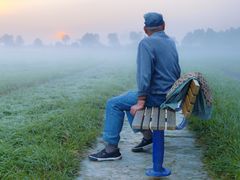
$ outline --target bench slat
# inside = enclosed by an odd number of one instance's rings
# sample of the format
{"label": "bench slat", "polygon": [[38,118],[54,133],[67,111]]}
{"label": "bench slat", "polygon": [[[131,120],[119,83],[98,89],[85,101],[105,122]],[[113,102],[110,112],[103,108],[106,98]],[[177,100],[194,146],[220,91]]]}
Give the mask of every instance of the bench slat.
{"label": "bench slat", "polygon": [[145,114],[143,122],[142,129],[147,130],[151,129],[150,128],[149,125],[151,118],[151,116],[152,108],[146,108],[145,110]]}
{"label": "bench slat", "polygon": [[175,111],[167,110],[167,129],[170,130],[175,130],[176,128],[176,115]]}
{"label": "bench slat", "polygon": [[200,86],[197,80],[192,80],[191,85],[190,83],[190,87],[192,91],[192,93],[196,96],[198,94]]}
{"label": "bench slat", "polygon": [[184,114],[185,118],[187,118],[192,114],[187,110],[186,106],[185,102],[182,108],[182,113]]}
{"label": "bench slat", "polygon": [[196,95],[194,95],[191,89],[191,87],[188,92],[189,99],[192,104],[194,104],[196,100]]}
{"label": "bench slat", "polygon": [[159,118],[159,122],[158,129],[161,130],[165,130],[165,110],[164,109],[160,109],[159,114],[160,112]]}
{"label": "bench slat", "polygon": [[134,119],[132,124],[132,128],[135,129],[141,129],[142,123],[142,121],[144,117],[144,110],[139,110],[141,111],[137,111],[134,117]]}
{"label": "bench slat", "polygon": [[186,118],[190,117],[191,114],[195,103],[196,101],[196,96],[197,96],[199,92],[200,86],[197,80],[193,79],[191,83],[188,91],[183,103],[182,110],[183,113],[185,117]]}
{"label": "bench slat", "polygon": [[151,129],[154,130],[158,130],[158,120],[159,108],[157,107],[153,107],[152,110],[152,114]]}
{"label": "bench slat", "polygon": [[189,97],[187,94],[186,101],[186,105],[187,111],[191,113],[193,109],[194,104],[191,103],[189,99]]}

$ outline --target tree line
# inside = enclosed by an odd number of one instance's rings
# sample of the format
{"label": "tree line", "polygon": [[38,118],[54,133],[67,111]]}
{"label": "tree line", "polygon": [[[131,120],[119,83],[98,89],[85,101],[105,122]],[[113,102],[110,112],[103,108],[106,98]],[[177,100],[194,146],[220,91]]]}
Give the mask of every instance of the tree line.
{"label": "tree line", "polygon": [[[240,28],[230,28],[224,31],[215,31],[209,27],[207,30],[201,29],[197,29],[193,31],[186,34],[183,39],[179,44],[180,48],[189,49],[199,49],[203,50],[204,49],[209,50],[232,49],[239,49],[240,45]],[[96,33],[85,33],[81,38],[77,39],[71,39],[70,35],[66,34],[62,36],[61,40],[54,43],[53,47],[91,47],[89,48],[96,47],[113,47],[117,48],[122,46],[121,42],[117,33],[109,33],[107,36],[107,41],[108,39],[107,45],[102,43],[100,40],[100,35]],[[39,38],[34,39],[34,41],[29,45],[26,44],[23,37],[19,35],[15,37],[9,34],[5,34],[0,37],[0,46],[9,47],[24,47],[22,46],[40,47],[49,46]],[[138,43],[144,36],[144,34],[140,32],[129,32],[129,39],[130,45],[135,47]]]}
{"label": "tree line", "polygon": [[[107,45],[102,43],[100,40],[100,35],[97,33],[85,33],[81,38],[77,39],[71,39],[70,35],[66,34],[62,36],[60,41],[55,42],[53,46],[56,47],[107,47],[105,46],[114,47],[119,47],[121,46],[121,42],[117,33],[109,33],[107,36],[108,41]],[[0,37],[0,46],[9,47],[21,47],[28,46],[40,48],[41,47],[50,46],[45,43],[39,38],[34,39],[32,43],[30,44],[26,44],[24,39],[21,35],[16,36],[16,37],[10,34],[5,34],[1,36]],[[139,41],[143,38],[143,33],[139,32],[134,32],[134,31],[129,33],[129,37],[130,45],[137,45]]]}
{"label": "tree line", "polygon": [[223,48],[227,47],[231,48],[240,47],[240,27],[238,28],[230,28],[224,31],[219,31],[219,32],[212,30],[214,29],[208,28],[207,30],[201,29],[194,30],[193,32],[190,32],[186,34],[182,41],[181,45],[185,47],[197,47],[202,48],[206,47],[207,48],[211,47],[216,48]]}

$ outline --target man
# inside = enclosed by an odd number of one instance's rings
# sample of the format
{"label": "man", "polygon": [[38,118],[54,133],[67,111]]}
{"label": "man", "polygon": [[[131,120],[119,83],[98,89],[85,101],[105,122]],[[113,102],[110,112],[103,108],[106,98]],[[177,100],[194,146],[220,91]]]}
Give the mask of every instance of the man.
{"label": "man", "polygon": [[[140,110],[146,107],[160,106],[165,100],[167,93],[173,84],[180,76],[180,68],[178,60],[178,55],[174,41],[165,34],[165,23],[161,14],[157,13],[148,13],[144,15],[145,23],[144,30],[148,37],[146,37],[139,43],[137,59],[137,78],[138,92],[133,92],[131,91],[110,99],[108,100],[106,108],[105,123],[103,135],[103,139],[106,143],[106,147],[98,153],[89,155],[89,159],[95,161],[117,160],[122,158],[118,145],[120,138],[120,133],[122,129],[124,118],[124,113],[125,111],[131,126],[136,111]],[[148,131],[142,131],[143,137],[142,141],[131,150],[134,152],[141,152],[148,146],[152,144],[152,133],[149,129]]]}

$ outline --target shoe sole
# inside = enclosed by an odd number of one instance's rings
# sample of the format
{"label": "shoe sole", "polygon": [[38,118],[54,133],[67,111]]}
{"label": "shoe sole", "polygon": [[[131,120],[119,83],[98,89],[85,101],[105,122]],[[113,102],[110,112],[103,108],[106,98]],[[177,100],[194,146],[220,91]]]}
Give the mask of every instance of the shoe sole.
{"label": "shoe sole", "polygon": [[91,156],[89,156],[89,160],[94,161],[111,161],[118,160],[122,159],[122,156],[111,158],[98,158]]}
{"label": "shoe sole", "polygon": [[151,148],[152,147],[152,143],[147,145],[146,146],[132,149],[132,152],[144,152],[146,150]]}

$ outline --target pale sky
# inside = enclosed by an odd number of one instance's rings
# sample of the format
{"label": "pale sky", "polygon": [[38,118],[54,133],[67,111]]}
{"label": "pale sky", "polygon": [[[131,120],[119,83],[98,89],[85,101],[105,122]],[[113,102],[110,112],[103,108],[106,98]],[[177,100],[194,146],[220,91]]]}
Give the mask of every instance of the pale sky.
{"label": "pale sky", "polygon": [[179,40],[188,32],[198,28],[205,28],[209,27],[218,30],[224,30],[230,27],[240,27],[240,18],[239,14],[240,0],[117,0],[32,0],[0,0],[0,36],[6,33],[17,35],[21,35],[29,41],[32,41],[36,36],[46,41],[53,41],[57,39],[56,35],[60,32],[64,32],[70,35],[72,39],[79,38],[86,32],[100,33],[103,41],[106,37],[107,33],[112,32],[120,33],[121,37],[126,37],[130,31],[142,31],[143,25],[143,14],[147,12],[153,11],[162,13],[165,19],[167,31],[168,35],[175,37]]}

